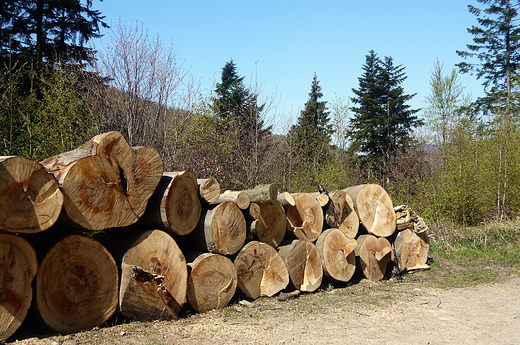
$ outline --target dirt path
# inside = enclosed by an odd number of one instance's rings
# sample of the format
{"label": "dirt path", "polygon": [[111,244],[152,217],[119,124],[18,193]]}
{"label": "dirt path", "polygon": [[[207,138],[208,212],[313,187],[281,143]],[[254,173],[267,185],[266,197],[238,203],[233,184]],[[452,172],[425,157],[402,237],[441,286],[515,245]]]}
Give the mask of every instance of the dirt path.
{"label": "dirt path", "polygon": [[297,299],[281,302],[274,298],[266,298],[255,301],[253,307],[235,304],[223,310],[185,317],[175,322],[159,321],[146,323],[132,322],[72,335],[43,337],[19,337],[10,341],[19,344],[115,344],[119,345],[134,344],[361,344],[520,344],[520,301],[518,294],[520,287],[520,277],[514,276],[502,282],[462,288],[431,288],[419,283],[407,282],[399,284],[392,282],[372,283],[365,281],[346,287],[305,295]]}

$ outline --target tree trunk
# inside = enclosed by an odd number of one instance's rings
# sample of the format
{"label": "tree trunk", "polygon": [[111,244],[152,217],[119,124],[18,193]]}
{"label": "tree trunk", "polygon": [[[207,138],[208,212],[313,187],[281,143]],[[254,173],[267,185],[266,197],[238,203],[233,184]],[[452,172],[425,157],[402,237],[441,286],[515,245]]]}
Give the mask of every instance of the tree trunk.
{"label": "tree trunk", "polygon": [[63,195],[55,178],[39,163],[31,159],[15,156],[0,156],[0,230],[17,233],[34,233],[46,230],[56,222],[60,214],[63,204]]}
{"label": "tree trunk", "polygon": [[197,179],[194,173],[190,171],[185,171],[181,172],[169,172],[165,173],[148,203],[147,209],[142,218],[142,223],[151,224],[150,228],[156,228],[164,230],[173,235],[184,235],[188,234],[195,228],[199,221],[201,214],[201,205],[198,193]]}
{"label": "tree trunk", "polygon": [[323,278],[323,270],[321,260],[318,252],[314,244],[308,241],[296,239],[290,243],[279,247],[279,254],[284,260],[288,268],[291,283],[297,289],[304,292],[313,292],[320,286]]}
{"label": "tree trunk", "polygon": [[402,271],[410,271],[420,269],[426,269],[430,267],[426,263],[428,257],[429,245],[427,236],[421,236],[415,233],[410,228],[402,231],[398,232],[394,244],[396,252],[397,260],[399,264],[399,269]]}
{"label": "tree trunk", "polygon": [[261,296],[266,296],[271,297],[285,288],[289,282],[289,273],[286,264],[275,248],[265,243],[257,241],[252,241],[245,245],[236,257],[235,262],[239,289],[249,298],[255,299]]}
{"label": "tree trunk", "polygon": [[329,206],[329,211],[327,219],[327,225],[334,228],[338,228],[349,238],[353,239],[358,235],[360,221],[357,214],[354,209],[354,204],[351,197],[343,190],[339,190],[332,193],[331,200]]}
{"label": "tree trunk", "polygon": [[121,312],[125,317],[136,320],[176,319],[185,302],[188,276],[185,257],[172,237],[164,231],[158,230],[152,230],[142,234],[126,252],[123,257],[121,265],[121,282],[119,298],[119,305]]}
{"label": "tree trunk", "polygon": [[388,194],[381,186],[374,184],[367,184],[348,188],[344,190],[353,200],[354,207],[361,223],[369,233],[378,237],[387,237],[393,234],[396,228],[396,218],[391,199]]}
{"label": "tree trunk", "polygon": [[347,282],[351,279],[355,272],[356,266],[356,260],[354,250],[358,243],[355,239],[350,239],[340,230],[336,228],[332,228],[325,231],[321,234],[316,243],[316,247],[320,255],[325,275],[337,281]]}
{"label": "tree trunk", "polygon": [[227,201],[217,205],[208,210],[204,210],[196,229],[185,238],[180,238],[182,245],[188,249],[199,250],[205,252],[207,251],[224,255],[231,255],[237,253],[244,245],[247,231],[245,218],[241,209],[235,203]]}
{"label": "tree trunk", "polygon": [[24,320],[31,303],[33,296],[32,282],[37,272],[37,257],[35,251],[27,241],[20,237],[10,234],[0,234],[0,343],[6,340],[17,330]]}
{"label": "tree trunk", "polygon": [[216,202],[220,195],[220,184],[215,178],[211,177],[207,179],[196,179],[199,187],[199,193],[201,201],[206,204],[210,204]]}
{"label": "tree trunk", "polygon": [[273,204],[259,205],[255,203],[251,204],[250,213],[256,221],[252,222],[251,230],[252,234],[260,241],[270,245],[276,248],[281,244],[285,236],[286,230],[286,215],[283,206],[277,201]]}
{"label": "tree trunk", "polygon": [[249,196],[251,203],[256,203],[260,205],[270,204],[274,204],[277,200],[278,192],[278,187],[274,184],[266,184],[264,185],[259,185],[252,189],[246,190],[245,191]]}
{"label": "tree trunk", "polygon": [[300,239],[313,242],[319,237],[323,229],[324,218],[322,209],[315,197],[308,193],[300,193],[294,197],[295,205],[287,208],[286,216],[287,222],[287,231]]}
{"label": "tree trunk", "polygon": [[359,260],[359,266],[366,278],[372,281],[377,281],[382,279],[386,272],[387,265],[392,259],[392,248],[390,242],[385,238],[378,238],[372,235],[367,234],[357,237],[358,245],[355,249],[355,253]]}
{"label": "tree trunk", "polygon": [[202,313],[214,309],[222,309],[229,303],[235,293],[237,285],[237,275],[235,266],[230,259],[222,255],[211,253],[203,253],[198,256],[189,265],[191,269],[188,280],[187,295],[188,301],[195,311]]}
{"label": "tree trunk", "polygon": [[53,246],[45,256],[38,270],[36,282],[36,305],[42,319],[51,329],[61,333],[77,332],[99,326],[109,319],[116,310],[118,301],[118,269],[114,259],[104,246],[92,238],[78,235],[70,235]]}
{"label": "tree trunk", "polygon": [[96,231],[110,228],[127,226],[133,224],[143,215],[148,201],[160,180],[163,172],[163,162],[157,151],[149,147],[131,148],[120,132],[109,132],[95,137],[78,149],[71,151],[46,159],[42,163],[57,179],[64,194],[64,208],[67,218],[74,224],[84,229]]}
{"label": "tree trunk", "polygon": [[219,197],[212,205],[216,204],[220,204],[226,202],[232,202],[236,204],[241,210],[246,210],[250,205],[250,198],[248,194],[246,192],[242,191],[234,191],[228,190],[224,192],[219,196]]}

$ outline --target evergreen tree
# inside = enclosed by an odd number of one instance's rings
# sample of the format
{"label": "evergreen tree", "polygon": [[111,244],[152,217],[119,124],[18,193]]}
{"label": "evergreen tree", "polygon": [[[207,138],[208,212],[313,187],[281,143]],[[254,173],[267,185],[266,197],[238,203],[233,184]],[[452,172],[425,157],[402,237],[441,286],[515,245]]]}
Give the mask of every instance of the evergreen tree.
{"label": "evergreen tree", "polygon": [[468,32],[473,35],[473,44],[467,44],[468,51],[457,51],[457,54],[465,59],[475,57],[479,59],[480,63],[461,62],[457,65],[462,73],[475,72],[477,77],[485,79],[483,84],[489,95],[480,101],[489,104],[496,101],[497,97],[505,100],[506,114],[510,114],[512,89],[512,81],[518,77],[520,65],[520,26],[518,25],[520,1],[508,0],[476,0],[489,7],[483,9],[468,5],[469,11],[476,16],[479,26],[468,27]]}
{"label": "evergreen tree", "polygon": [[350,99],[356,106],[352,108],[354,116],[351,120],[348,135],[352,141],[352,148],[368,158],[372,162],[380,163],[385,167],[396,158],[397,153],[408,148],[411,142],[411,130],[421,123],[414,114],[419,110],[412,110],[406,103],[416,95],[405,94],[401,84],[406,78],[403,65],[394,65],[391,57],[387,57],[383,60],[379,59],[376,53],[372,49],[366,57],[363,74],[359,79],[359,89],[352,89],[356,96]]}

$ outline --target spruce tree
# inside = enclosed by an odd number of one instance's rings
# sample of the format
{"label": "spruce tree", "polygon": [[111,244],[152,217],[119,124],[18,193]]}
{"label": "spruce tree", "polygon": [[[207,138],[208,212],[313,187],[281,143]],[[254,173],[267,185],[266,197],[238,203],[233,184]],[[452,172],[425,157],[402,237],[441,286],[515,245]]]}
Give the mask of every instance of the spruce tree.
{"label": "spruce tree", "polygon": [[414,114],[419,110],[412,110],[406,103],[416,95],[405,94],[401,84],[406,78],[403,65],[394,65],[392,57],[386,57],[382,61],[372,49],[366,57],[363,74],[359,79],[359,89],[353,89],[355,96],[350,99],[356,105],[352,109],[354,116],[351,120],[348,135],[352,141],[352,148],[373,162],[385,167],[396,158],[397,153],[401,150],[406,150],[412,141],[411,132],[414,127],[421,123]]}

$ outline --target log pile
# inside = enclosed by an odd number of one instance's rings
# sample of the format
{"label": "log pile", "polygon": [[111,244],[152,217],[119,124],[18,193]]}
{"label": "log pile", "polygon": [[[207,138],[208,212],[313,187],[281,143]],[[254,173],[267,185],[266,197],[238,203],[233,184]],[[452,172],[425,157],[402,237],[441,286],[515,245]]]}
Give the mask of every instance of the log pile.
{"label": "log pile", "polygon": [[47,327],[61,333],[76,332],[102,325],[117,311],[125,318],[135,320],[178,319],[186,307],[201,312],[225,307],[236,295],[251,299],[278,295],[280,300],[294,298],[301,293],[315,291],[326,281],[348,282],[358,274],[375,281],[391,275],[392,262],[401,271],[425,269],[428,252],[428,230],[423,220],[407,206],[393,207],[391,199],[381,185],[369,184],[328,192],[321,187],[318,193],[279,193],[277,185],[267,184],[240,191],[222,191],[218,182],[213,177],[199,178],[191,171],[164,172],[162,160],[154,149],[143,147],[130,147],[120,132],[111,132],[96,136],[79,148],[47,159],[40,163],[21,157],[0,157],[0,331],[0,342],[10,337],[21,324],[32,304]]}

